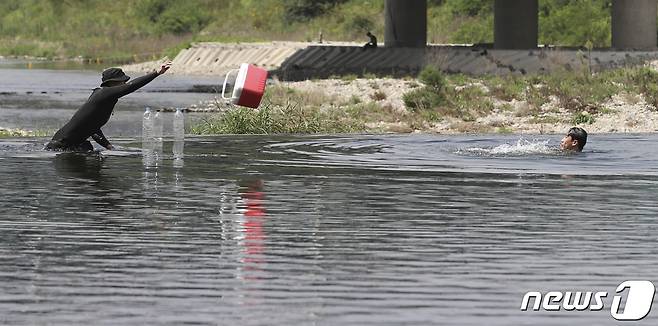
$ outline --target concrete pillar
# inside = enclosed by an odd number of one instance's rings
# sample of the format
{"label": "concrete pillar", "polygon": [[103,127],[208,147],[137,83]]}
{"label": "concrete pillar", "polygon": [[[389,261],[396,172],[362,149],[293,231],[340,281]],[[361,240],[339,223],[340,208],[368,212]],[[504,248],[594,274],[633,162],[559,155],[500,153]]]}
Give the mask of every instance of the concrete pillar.
{"label": "concrete pillar", "polygon": [[499,49],[529,49],[536,48],[538,44],[538,0],[495,0],[494,7],[494,48]]}
{"label": "concrete pillar", "polygon": [[385,0],[385,47],[425,47],[427,43],[427,0]]}
{"label": "concrete pillar", "polygon": [[658,44],[657,37],[657,24],[658,0],[613,0],[612,15],[612,48],[619,49],[652,50],[656,48]]}

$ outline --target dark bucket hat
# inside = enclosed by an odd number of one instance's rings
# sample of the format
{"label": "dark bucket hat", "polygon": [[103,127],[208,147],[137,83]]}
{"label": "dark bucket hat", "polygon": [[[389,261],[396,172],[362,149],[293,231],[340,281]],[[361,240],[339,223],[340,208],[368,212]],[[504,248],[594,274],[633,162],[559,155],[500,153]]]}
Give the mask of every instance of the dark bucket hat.
{"label": "dark bucket hat", "polygon": [[102,76],[102,82],[101,86],[105,85],[106,83],[115,81],[126,82],[131,78],[125,74],[120,68],[110,68],[103,71]]}

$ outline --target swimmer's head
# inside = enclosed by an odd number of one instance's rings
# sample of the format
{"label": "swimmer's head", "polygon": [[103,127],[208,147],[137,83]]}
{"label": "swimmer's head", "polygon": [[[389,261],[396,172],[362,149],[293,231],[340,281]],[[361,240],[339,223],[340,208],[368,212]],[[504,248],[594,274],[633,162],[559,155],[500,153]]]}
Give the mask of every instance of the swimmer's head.
{"label": "swimmer's head", "polygon": [[570,151],[581,152],[586,144],[588,135],[584,129],[577,127],[572,127],[568,132],[566,136],[561,140],[560,148],[565,151]]}

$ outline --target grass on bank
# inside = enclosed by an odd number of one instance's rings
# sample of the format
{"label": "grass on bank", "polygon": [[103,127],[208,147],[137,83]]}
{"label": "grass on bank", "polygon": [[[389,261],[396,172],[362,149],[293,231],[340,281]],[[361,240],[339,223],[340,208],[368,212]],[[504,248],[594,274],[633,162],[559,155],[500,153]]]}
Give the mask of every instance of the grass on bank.
{"label": "grass on bank", "polygon": [[[622,68],[592,74],[582,71],[561,71],[548,74],[471,77],[460,75],[445,76],[437,70],[430,67],[425,69],[419,77],[424,87],[405,94],[404,100],[408,108],[413,111],[425,111],[443,117],[458,118],[466,122],[489,115],[494,111],[511,110],[510,103],[514,101],[523,103],[522,109],[516,112],[516,117],[533,117],[538,123],[543,118],[545,123],[555,123],[560,122],[576,124],[593,124],[596,120],[596,115],[608,113],[604,104],[617,94],[639,95],[654,108],[658,107],[658,72],[648,67]],[[565,112],[571,116],[565,121],[556,120],[557,114]]]}
{"label": "grass on bank", "polygon": [[511,111],[516,118],[527,118],[531,123],[554,124],[593,124],[600,115],[609,113],[604,104],[617,94],[626,94],[628,98],[641,98],[655,109],[658,105],[658,72],[648,67],[624,68],[591,74],[583,71],[563,71],[550,74],[532,75],[489,76],[478,78],[462,75],[446,75],[429,66],[419,76],[420,87],[413,88],[402,97],[407,110],[397,110],[378,101],[390,95],[381,91],[374,80],[371,87],[377,91],[366,100],[357,96],[347,99],[337,99],[320,92],[303,92],[281,85],[270,87],[267,92],[261,109],[232,108],[225,112],[212,117],[194,127],[193,134],[265,134],[288,133],[345,133],[368,132],[410,132],[416,130],[431,130],[438,123],[450,120],[452,129],[461,132],[495,132],[508,133],[513,131],[510,126],[500,122],[481,123],[479,119],[484,118],[495,112]]}
{"label": "grass on bank", "polygon": [[291,104],[283,107],[271,105],[267,105],[257,110],[242,108],[233,109],[218,117],[205,120],[203,123],[193,128],[192,133],[199,134],[278,134],[353,133],[365,131],[365,126],[362,122],[352,118],[347,114],[338,110],[322,110],[318,108],[303,108],[299,105]]}
{"label": "grass on bank", "polygon": [[225,112],[207,119],[192,128],[192,133],[197,134],[277,134],[286,133],[290,134],[299,133],[351,133],[362,132],[367,129],[363,121],[355,117],[350,111],[336,105],[335,101],[324,94],[316,93],[301,92],[278,85],[267,89],[261,107],[257,110],[245,108],[233,107]]}
{"label": "grass on bank", "polygon": [[36,131],[17,129],[12,129],[0,128],[0,138],[10,138],[33,137],[47,137],[52,136],[53,132],[44,130],[36,130]]}
{"label": "grass on bank", "polygon": [[[368,125],[369,123],[378,122],[396,123],[404,120],[407,125],[414,124],[405,113],[398,112],[389,106],[383,106],[373,102],[363,101],[356,97],[344,99],[329,96],[321,92],[303,92],[281,85],[274,85],[267,89],[261,108],[257,110],[245,108],[235,107],[206,119],[192,128],[192,133],[197,134],[312,134],[355,133],[378,131],[384,131]],[[409,127],[404,127],[400,132],[407,132],[412,131]]]}

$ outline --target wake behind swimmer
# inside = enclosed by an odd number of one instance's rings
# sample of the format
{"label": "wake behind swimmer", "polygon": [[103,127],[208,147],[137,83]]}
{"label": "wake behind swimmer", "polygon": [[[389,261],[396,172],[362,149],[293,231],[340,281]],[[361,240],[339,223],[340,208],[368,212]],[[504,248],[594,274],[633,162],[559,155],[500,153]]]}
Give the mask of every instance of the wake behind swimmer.
{"label": "wake behind swimmer", "polygon": [[578,127],[573,127],[567,133],[561,141],[559,147],[549,145],[551,140],[536,140],[532,141],[524,139],[520,139],[514,144],[505,144],[492,147],[482,148],[480,147],[458,150],[456,154],[474,154],[480,156],[509,156],[547,155],[550,156],[579,153],[582,152],[587,142],[588,133],[583,129]]}

